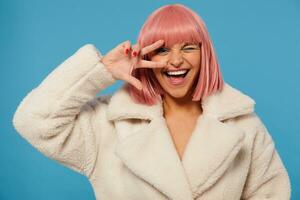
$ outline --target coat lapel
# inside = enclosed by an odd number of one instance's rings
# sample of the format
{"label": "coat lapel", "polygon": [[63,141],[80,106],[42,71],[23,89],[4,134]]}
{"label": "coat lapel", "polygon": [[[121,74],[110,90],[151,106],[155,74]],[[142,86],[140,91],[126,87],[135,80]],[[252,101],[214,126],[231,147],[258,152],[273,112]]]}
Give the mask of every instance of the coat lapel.
{"label": "coat lapel", "polygon": [[227,83],[225,83],[223,90],[208,97],[203,99],[201,103],[203,110],[203,114],[198,119],[196,126],[186,147],[182,161],[182,164],[184,168],[193,193],[193,198],[195,199],[211,187],[219,180],[235,158],[241,149],[245,136],[244,131],[235,126],[224,123],[224,121],[230,119],[253,112],[255,103],[253,99],[234,88]]}
{"label": "coat lapel", "polygon": [[[140,129],[136,132],[133,132],[125,138],[121,139],[117,145],[116,154],[133,173],[153,186],[170,199],[179,200],[192,200],[192,194],[181,163],[174,147],[163,118],[158,117],[152,120],[149,124],[144,126],[144,128]],[[123,131],[119,131],[120,135]]]}
{"label": "coat lapel", "polygon": [[244,132],[232,126],[227,125],[205,114],[200,116],[197,124],[192,134],[183,156],[182,163],[185,170],[188,181],[190,184],[194,199],[210,188],[221,177],[241,148],[244,137],[245,137]]}
{"label": "coat lapel", "polygon": [[[117,91],[111,98],[108,107],[108,119],[114,121],[119,139],[115,153],[130,170],[136,175],[150,184],[170,199],[183,199],[187,200],[196,198],[213,186],[231,164],[241,148],[245,136],[243,131],[233,126],[223,123],[224,120],[245,114],[253,112],[255,101],[249,97],[225,83],[223,90],[208,97],[202,100],[203,113],[199,117],[195,128],[190,138],[185,150],[182,161],[180,160],[163,116],[163,111],[161,99],[156,105],[150,106],[134,103],[124,87]],[[133,118],[146,123],[132,123]]]}

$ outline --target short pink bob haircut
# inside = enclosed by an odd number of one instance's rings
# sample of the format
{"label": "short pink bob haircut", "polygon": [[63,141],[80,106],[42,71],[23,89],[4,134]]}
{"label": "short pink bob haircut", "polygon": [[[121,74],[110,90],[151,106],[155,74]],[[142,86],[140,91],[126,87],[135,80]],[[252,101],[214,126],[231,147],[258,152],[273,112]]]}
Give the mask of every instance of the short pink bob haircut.
{"label": "short pink bob haircut", "polygon": [[[194,90],[192,101],[200,101],[202,98],[222,89],[224,84],[216,55],[205,24],[201,18],[192,10],[180,4],[169,4],[161,7],[154,11],[148,18],[141,29],[138,38],[138,44],[142,48],[155,42],[160,39],[163,39],[165,47],[172,47],[174,44],[186,42],[196,44],[200,46],[201,66],[200,66],[198,82]],[[162,97],[164,91],[157,80],[151,68],[139,68],[132,71],[132,76],[140,80],[143,86],[143,91],[138,90],[132,85],[126,82],[125,86],[134,102],[149,105],[156,104],[158,99]],[[143,59],[149,60],[148,55],[144,55]]]}

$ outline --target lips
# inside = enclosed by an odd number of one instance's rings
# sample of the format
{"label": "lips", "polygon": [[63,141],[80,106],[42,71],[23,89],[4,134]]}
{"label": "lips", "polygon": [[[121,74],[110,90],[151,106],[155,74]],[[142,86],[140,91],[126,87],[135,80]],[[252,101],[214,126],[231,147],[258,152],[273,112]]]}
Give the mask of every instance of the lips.
{"label": "lips", "polygon": [[172,70],[164,71],[163,74],[166,78],[166,79],[169,83],[170,85],[177,86],[177,87],[180,86],[184,85],[186,81],[186,76],[190,70],[191,69],[180,69],[176,70]]}

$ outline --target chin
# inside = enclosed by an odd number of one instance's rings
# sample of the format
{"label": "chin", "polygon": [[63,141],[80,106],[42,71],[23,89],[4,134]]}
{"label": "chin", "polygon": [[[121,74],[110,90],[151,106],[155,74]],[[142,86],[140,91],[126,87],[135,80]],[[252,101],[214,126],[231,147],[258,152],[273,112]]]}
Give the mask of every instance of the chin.
{"label": "chin", "polygon": [[172,91],[165,90],[168,95],[173,98],[180,99],[187,97],[188,93],[189,92],[184,89],[178,89],[176,92],[176,89],[171,89]]}

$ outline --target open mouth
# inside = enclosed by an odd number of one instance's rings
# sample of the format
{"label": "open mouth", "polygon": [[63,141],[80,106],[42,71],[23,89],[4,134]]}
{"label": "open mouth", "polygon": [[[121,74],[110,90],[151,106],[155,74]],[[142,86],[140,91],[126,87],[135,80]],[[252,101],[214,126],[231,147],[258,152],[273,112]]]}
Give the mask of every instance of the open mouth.
{"label": "open mouth", "polygon": [[169,83],[169,84],[174,85],[184,85],[185,81],[186,83],[186,78],[185,78],[188,73],[191,70],[189,69],[185,69],[183,70],[173,71],[169,71],[163,72],[164,75],[167,79]]}
{"label": "open mouth", "polygon": [[190,69],[185,69],[187,70],[173,71],[167,71],[162,73],[168,77],[168,78],[172,77],[177,78],[175,77],[180,78],[180,77],[184,78],[186,76]]}

